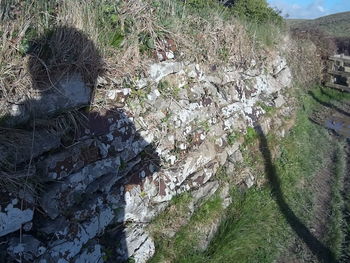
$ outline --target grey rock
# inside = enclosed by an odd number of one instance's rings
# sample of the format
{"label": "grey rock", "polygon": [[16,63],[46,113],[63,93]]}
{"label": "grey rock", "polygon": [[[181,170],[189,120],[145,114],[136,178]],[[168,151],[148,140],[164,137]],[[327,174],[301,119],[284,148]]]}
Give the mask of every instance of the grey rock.
{"label": "grey rock", "polygon": [[46,252],[55,262],[59,262],[59,260],[65,260],[69,262],[71,260],[77,255],[79,254],[83,246],[90,240],[94,238],[105,229],[105,227],[109,225],[114,218],[114,214],[111,208],[102,205],[99,210],[99,213],[95,215],[87,221],[81,224],[75,223],[73,222],[60,231],[56,233],[56,236],[59,237],[57,240],[53,241],[48,244],[48,251]]}
{"label": "grey rock", "polygon": [[[77,201],[77,196],[83,193],[92,192],[97,189],[106,190],[111,187],[118,178],[117,175],[121,163],[119,158],[110,158],[95,162],[85,167],[80,171],[69,176],[63,182],[59,182],[53,185],[50,190],[45,192],[42,197],[40,202],[42,207],[52,219],[56,218],[62,211],[62,209],[66,209],[74,205]],[[88,186],[97,179],[108,174],[112,175],[107,180],[110,185],[101,185],[97,183],[93,188],[88,189]],[[106,189],[102,188],[109,187]]]}
{"label": "grey rock", "polygon": [[149,77],[152,81],[157,82],[158,82],[164,78],[166,76],[170,74],[173,74],[178,72],[183,68],[183,64],[179,62],[172,62],[166,61],[164,62],[163,62],[151,65],[149,71]]}
{"label": "grey rock", "polygon": [[255,178],[252,173],[250,169],[248,168],[247,168],[242,171],[241,175],[247,188],[251,188],[255,183]]}
{"label": "grey rock", "polygon": [[235,151],[232,155],[231,155],[229,159],[231,162],[235,162],[239,163],[243,162],[244,159],[243,158],[242,154],[240,150]]}
{"label": "grey rock", "polygon": [[102,249],[101,245],[97,244],[94,245],[88,248],[83,249],[83,251],[79,255],[74,261],[74,263],[102,263],[104,262],[103,257]]}
{"label": "grey rock", "polygon": [[[132,255],[136,263],[145,263],[152,257],[155,252],[155,248],[154,243],[150,236],[145,231],[143,225],[132,225],[124,230],[125,232],[125,242],[121,247],[117,249],[118,255]],[[125,258],[121,257],[120,260],[125,260]]]}
{"label": "grey rock", "polygon": [[66,75],[54,82],[54,86],[47,90],[37,95],[29,100],[23,100],[21,104],[13,105],[4,122],[4,126],[13,126],[27,121],[33,117],[38,118],[46,118],[66,110],[79,107],[86,105],[90,102],[91,93],[91,89],[86,86],[80,74],[76,73],[70,75]]}
{"label": "grey rock", "polygon": [[279,108],[283,106],[286,102],[284,99],[285,98],[281,95],[279,95],[274,101],[275,107]]}
{"label": "grey rock", "polygon": [[19,262],[20,258],[21,258],[27,261],[31,262],[36,258],[44,254],[46,250],[46,249],[41,242],[32,236],[30,235],[23,235],[20,241],[20,238],[11,238],[9,244],[9,246],[7,250],[8,253],[11,257]]}
{"label": "grey rock", "polygon": [[199,188],[192,193],[193,200],[193,204],[197,204],[198,202],[202,200],[206,200],[212,196],[218,189],[219,188],[219,184],[218,181],[212,181],[214,182],[209,182]]}
{"label": "grey rock", "polygon": [[227,208],[232,202],[232,199],[230,193],[231,186],[227,183],[221,187],[220,196],[222,200],[222,202],[223,208]]}
{"label": "grey rock", "polygon": [[214,75],[209,75],[205,76],[204,80],[211,83],[215,85],[221,85],[223,84],[223,80],[218,76]]}
{"label": "grey rock", "polygon": [[273,62],[273,70],[272,74],[276,76],[277,75],[283,70],[287,68],[287,64],[286,59],[280,56],[277,56]]}
{"label": "grey rock", "polygon": [[34,213],[32,209],[28,209],[22,210],[14,206],[18,204],[18,199],[14,199],[3,209],[1,209],[0,216],[0,236],[3,236],[9,233],[19,230],[22,224],[26,223],[32,220],[33,218],[33,213]]}

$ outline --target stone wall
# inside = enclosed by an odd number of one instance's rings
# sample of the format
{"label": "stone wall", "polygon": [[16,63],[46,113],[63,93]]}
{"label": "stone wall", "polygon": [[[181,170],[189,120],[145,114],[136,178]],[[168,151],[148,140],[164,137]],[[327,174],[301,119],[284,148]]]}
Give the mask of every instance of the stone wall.
{"label": "stone wall", "polygon": [[[273,129],[275,134],[284,136],[283,117],[292,116],[293,110],[288,93],[292,80],[291,74],[284,58],[274,53],[269,60],[263,61],[251,61],[250,69],[243,71],[232,66],[210,66],[170,60],[150,65],[146,74],[140,79],[113,88],[103,89],[108,80],[100,78],[94,100],[97,104],[103,100],[108,109],[100,110],[96,107],[90,112],[80,112],[85,122],[75,135],[73,143],[65,144],[68,134],[42,126],[36,127],[34,135],[31,130],[23,131],[19,136],[23,142],[32,142],[32,151],[26,152],[24,143],[16,148],[19,152],[14,156],[12,148],[2,146],[1,161],[15,160],[24,167],[21,176],[29,182],[41,182],[36,192],[25,186],[17,194],[4,190],[1,204],[0,219],[1,257],[24,262],[121,262],[131,256],[138,262],[145,262],[154,254],[155,246],[146,229],[150,221],[165,209],[174,196],[187,191],[193,191],[196,201],[213,194],[220,187],[214,176],[218,168],[225,165],[233,172],[236,162],[242,159],[240,151],[241,140],[230,141],[231,134],[244,134],[248,128],[259,122],[266,133]],[[238,181],[250,187],[255,183],[254,175],[248,172],[239,176]],[[277,108],[278,113],[273,118],[265,113],[267,107]],[[85,87],[74,85],[77,89]]]}

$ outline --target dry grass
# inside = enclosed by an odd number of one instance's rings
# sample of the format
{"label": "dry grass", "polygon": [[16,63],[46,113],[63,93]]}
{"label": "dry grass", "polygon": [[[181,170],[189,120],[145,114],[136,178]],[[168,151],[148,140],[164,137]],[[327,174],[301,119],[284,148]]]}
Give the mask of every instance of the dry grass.
{"label": "dry grass", "polygon": [[[178,49],[178,56],[187,60],[215,64],[231,63],[237,66],[247,65],[257,52],[254,48],[243,27],[236,20],[224,18],[220,12],[213,10],[211,18],[204,18],[185,9],[181,9],[178,1],[161,1],[161,9],[154,6],[154,1],[121,1],[118,5],[109,0],[97,1],[65,1],[54,3],[43,1],[26,1],[12,0],[2,4],[5,10],[0,28],[2,35],[2,41],[0,45],[0,98],[2,109],[9,108],[10,103],[18,103],[29,98],[37,90],[42,86],[53,86],[53,80],[68,71],[76,70],[82,73],[86,80],[91,84],[91,79],[96,80],[102,68],[106,70],[104,75],[106,79],[119,79],[136,77],[145,67],[153,57],[154,51],[164,49],[162,39],[173,39]],[[140,46],[145,45],[141,36],[146,36],[153,45],[147,53],[143,52]],[[111,44],[111,39],[117,30],[121,32],[120,42],[117,47]],[[164,24],[164,17],[169,17],[171,26]],[[8,112],[2,112],[0,116],[4,116]],[[73,57],[73,61],[68,60]]]}
{"label": "dry grass", "polygon": [[[175,38],[183,49],[185,53],[185,57],[194,59],[198,62],[212,64],[218,64],[220,65],[228,63],[239,67],[248,65],[257,52],[254,48],[243,27],[236,21],[226,21],[219,17],[213,17],[211,21],[206,20],[198,17],[188,16],[186,22],[179,31],[174,33]],[[195,34],[188,32],[188,31],[194,28],[198,29]]]}
{"label": "dry grass", "polygon": [[318,51],[317,47],[312,41],[304,39],[297,39],[290,39],[289,42],[290,43],[288,49],[286,52],[288,63],[292,71],[294,83],[302,87],[310,87],[314,84],[320,83],[323,77],[324,66],[321,55]]}

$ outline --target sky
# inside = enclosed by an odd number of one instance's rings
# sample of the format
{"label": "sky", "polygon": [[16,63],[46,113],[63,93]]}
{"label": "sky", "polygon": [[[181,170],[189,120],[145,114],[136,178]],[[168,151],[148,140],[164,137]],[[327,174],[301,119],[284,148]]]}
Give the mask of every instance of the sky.
{"label": "sky", "polygon": [[289,18],[293,18],[312,19],[323,16],[340,12],[350,11],[350,0],[268,0],[271,7],[276,7],[282,11],[283,16],[289,15]]}

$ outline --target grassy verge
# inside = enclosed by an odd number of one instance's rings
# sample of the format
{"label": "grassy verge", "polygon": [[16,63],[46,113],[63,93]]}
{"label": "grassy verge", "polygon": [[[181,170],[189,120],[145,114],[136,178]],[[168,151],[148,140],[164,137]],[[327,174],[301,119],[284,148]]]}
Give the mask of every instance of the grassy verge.
{"label": "grassy verge", "polygon": [[342,193],[346,166],[344,150],[341,147],[341,145],[338,145],[335,158],[335,164],[331,189],[332,193],[330,219],[327,231],[327,235],[326,242],[329,247],[332,251],[338,260],[342,256],[343,250],[342,252],[343,243],[345,238],[344,227],[343,215],[344,201]]}
{"label": "grassy verge", "polygon": [[[270,186],[266,183],[264,186],[243,191],[233,186],[231,193],[233,202],[225,212],[226,216],[217,233],[206,251],[201,251],[196,248],[199,236],[196,232],[196,216],[192,216],[186,225],[172,238],[157,243],[158,249],[156,256],[150,262],[260,262],[272,262],[287,251],[294,243],[297,237],[281,212],[272,195]],[[316,174],[322,167],[326,156],[337,147],[332,139],[325,130],[310,121],[308,116],[321,105],[310,96],[302,96],[296,124],[287,137],[279,141],[272,135],[268,135],[268,141],[271,151],[278,148],[280,152],[280,156],[273,161],[280,180],[282,193],[289,207],[306,227],[310,228],[314,209],[313,204],[314,196],[312,190],[312,184]],[[332,216],[325,244],[338,256],[343,241],[341,208],[342,204],[340,196],[341,180],[344,163],[344,159],[340,148],[338,147],[338,158],[336,162],[334,182],[332,188]],[[262,158],[259,151],[252,149],[257,144],[253,142],[246,144],[248,155],[247,165],[261,167]],[[342,94],[335,91],[317,88],[312,90],[316,95],[328,101],[343,99]],[[260,169],[252,167],[255,172]],[[205,216],[209,222],[211,217]],[[329,95],[323,95],[326,90]]]}

